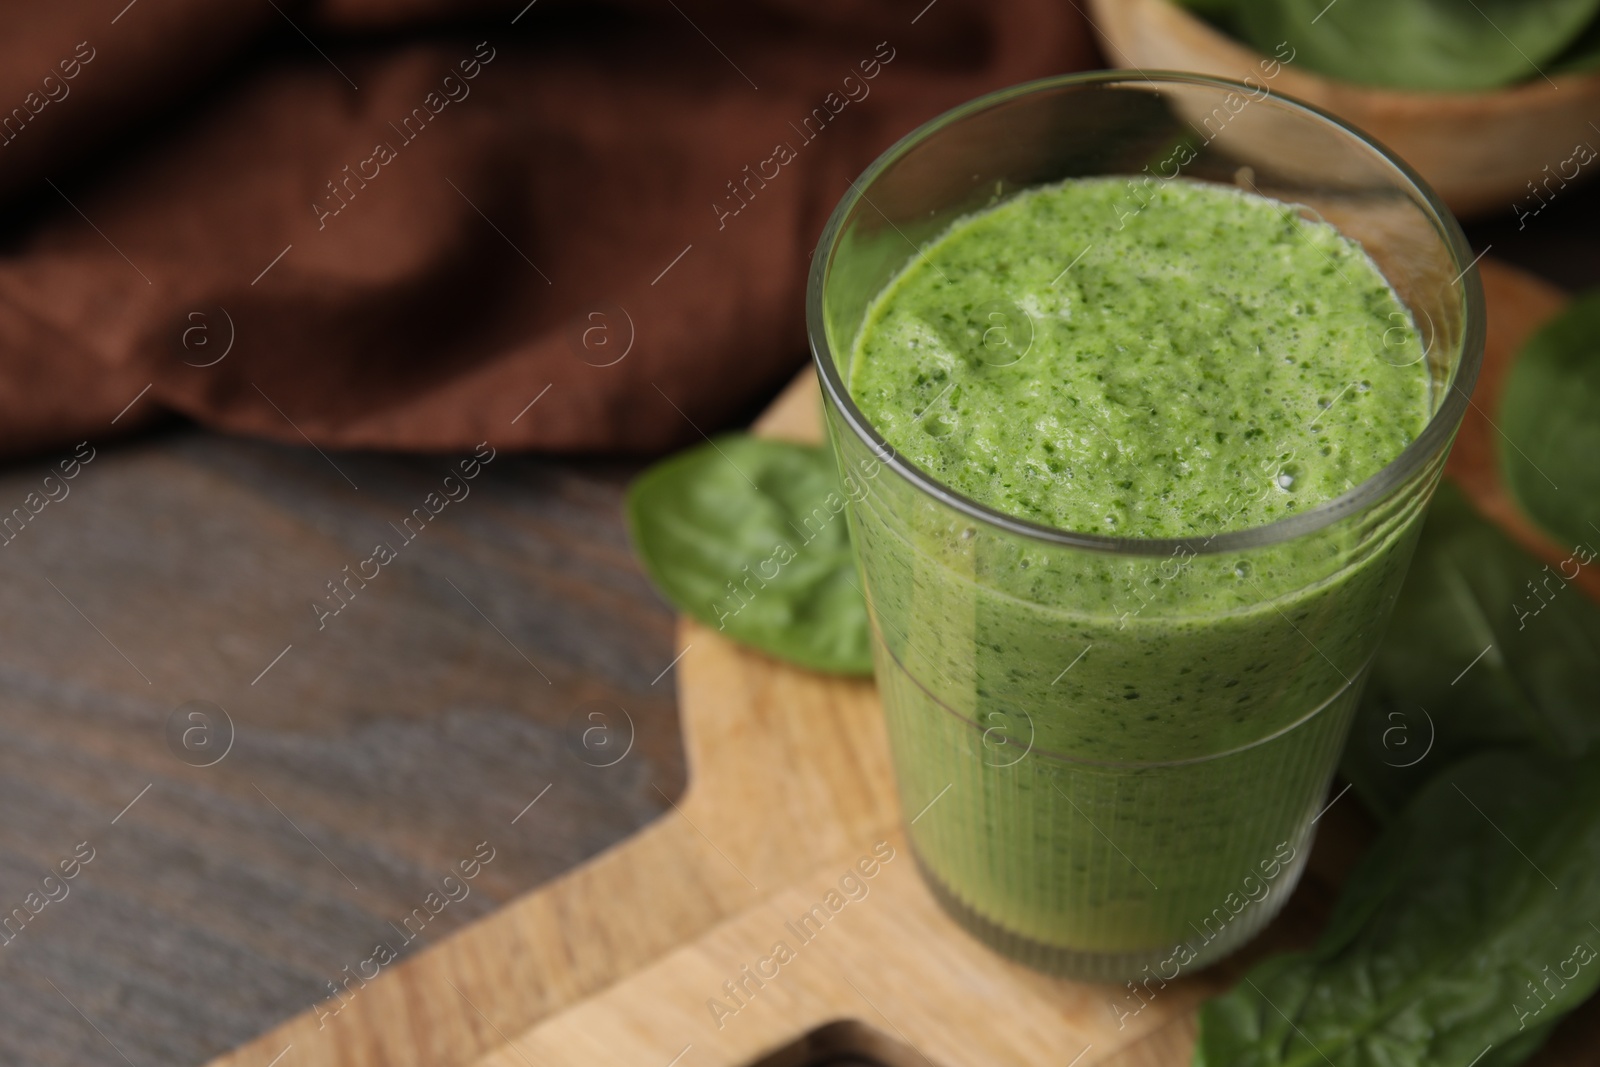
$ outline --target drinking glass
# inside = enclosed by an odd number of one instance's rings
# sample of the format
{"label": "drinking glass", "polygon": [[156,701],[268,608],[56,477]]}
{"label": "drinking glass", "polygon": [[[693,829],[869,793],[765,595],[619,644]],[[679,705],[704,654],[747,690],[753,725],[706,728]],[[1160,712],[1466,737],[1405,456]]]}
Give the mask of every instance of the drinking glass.
{"label": "drinking glass", "polygon": [[[1110,72],[1051,78],[1000,91],[954,109],[900,140],[854,181],[825,228],[811,266],[806,315],[832,444],[847,491],[849,527],[874,632],[875,666],[910,843],[931,891],[955,918],[992,947],[1041,969],[1087,979],[1169,980],[1238,948],[1273,917],[1298,881],[1352,714],[1480,364],[1484,330],[1481,287],[1459,226],[1411,169],[1365,135],[1323,112],[1273,93],[1266,66],[1246,84],[1187,74]],[[1426,362],[1432,417],[1418,437],[1371,478],[1329,501],[1267,525],[1200,536],[1144,539],[1049,527],[999,512],[954,491],[897,453],[859,409],[848,387],[854,345],[871,303],[908,262],[958,220],[1042,184],[1083,177],[1126,179],[1130,206],[1143,204],[1155,182],[1210,182],[1246,189],[1328,222],[1364,247],[1409,311],[1373,329],[1366,359]],[[1023,355],[1034,325],[1022,306],[987,307],[982,344],[1007,357]],[[1260,473],[1263,493],[1289,469],[1281,458]]]}

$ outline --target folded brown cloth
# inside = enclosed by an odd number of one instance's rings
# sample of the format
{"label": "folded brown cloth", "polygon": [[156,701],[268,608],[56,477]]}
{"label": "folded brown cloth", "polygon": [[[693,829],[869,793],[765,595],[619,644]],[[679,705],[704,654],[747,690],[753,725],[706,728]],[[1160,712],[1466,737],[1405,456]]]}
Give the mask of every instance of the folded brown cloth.
{"label": "folded brown cloth", "polygon": [[1094,63],[1088,31],[1073,0],[946,0],[874,3],[863,0],[628,0],[622,3],[430,0],[247,0],[88,0],[18,12],[0,43],[0,194],[8,205],[0,263],[0,451],[35,451],[135,428],[176,412],[219,430],[339,448],[458,450],[488,439],[500,447],[621,451],[660,450],[728,423],[795,370],[804,356],[803,289],[812,243],[849,180],[894,139],[943,109],[993,88]]}

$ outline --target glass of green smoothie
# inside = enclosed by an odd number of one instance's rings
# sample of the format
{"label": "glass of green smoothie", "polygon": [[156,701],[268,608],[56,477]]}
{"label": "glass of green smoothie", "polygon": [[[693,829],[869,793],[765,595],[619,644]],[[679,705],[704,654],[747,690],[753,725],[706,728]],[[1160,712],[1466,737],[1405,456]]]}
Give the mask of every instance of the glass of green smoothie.
{"label": "glass of green smoothie", "polygon": [[854,182],[825,229],[810,271],[808,324],[874,635],[876,669],[910,841],[930,887],[952,915],[991,946],[1038,968],[1091,980],[1138,980],[1146,991],[1223,956],[1258,932],[1284,903],[1301,873],[1357,699],[1477,373],[1483,341],[1482,291],[1459,227],[1412,170],[1358,131],[1272,91],[1275,61],[1242,84],[1184,74],[1115,72],[1055,78],[1004,90],[955,109],[903,138]]}

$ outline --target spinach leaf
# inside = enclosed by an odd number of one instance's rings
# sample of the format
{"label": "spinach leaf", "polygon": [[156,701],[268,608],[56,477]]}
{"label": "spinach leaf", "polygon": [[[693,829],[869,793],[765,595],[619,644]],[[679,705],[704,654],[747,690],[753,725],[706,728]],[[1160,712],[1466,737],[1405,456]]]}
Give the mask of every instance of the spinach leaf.
{"label": "spinach leaf", "polygon": [[727,435],[672,457],[648,469],[630,486],[625,507],[633,543],[650,577],[668,600],[688,615],[738,641],[817,671],[853,674],[871,673],[866,607],[857,583],[834,459],[826,449],[740,435]]}
{"label": "spinach leaf", "polygon": [[1388,830],[1350,878],[1323,936],[1312,951],[1272,958],[1247,973],[1244,983],[1202,1007],[1194,1067],[1465,1067],[1510,1067],[1534,1052],[1561,1018],[1600,986],[1600,759],[1571,762],[1544,755],[1503,751],[1483,754],[1439,774]]}
{"label": "spinach leaf", "polygon": [[1391,622],[1374,661],[1340,769],[1376,814],[1389,816],[1443,764],[1490,747],[1529,744],[1557,753],[1580,753],[1600,740],[1600,704],[1594,699],[1596,667],[1600,664],[1600,607],[1565,582],[1594,552],[1576,555],[1559,568],[1547,567],[1527,554],[1500,529],[1478,515],[1457,489],[1446,481],[1435,495]]}
{"label": "spinach leaf", "polygon": [[1499,404],[1500,460],[1506,484],[1523,508],[1539,523],[1567,545],[1582,541],[1600,545],[1600,290],[1581,297],[1535,334],[1523,348],[1508,376]]}
{"label": "spinach leaf", "polygon": [[1588,29],[1564,51],[1553,60],[1547,69],[1548,74],[1581,73],[1600,69],[1600,18],[1591,23]]}
{"label": "spinach leaf", "polygon": [[1216,20],[1224,19],[1233,14],[1239,5],[1240,0],[1174,0],[1177,6],[1189,9],[1204,18]]}
{"label": "spinach leaf", "polygon": [[1599,0],[1333,0],[1239,0],[1238,30],[1247,41],[1266,53],[1286,40],[1295,51],[1294,62],[1319,73],[1367,85],[1427,91],[1482,91],[1538,77],[1540,68],[1574,42],[1600,10]]}

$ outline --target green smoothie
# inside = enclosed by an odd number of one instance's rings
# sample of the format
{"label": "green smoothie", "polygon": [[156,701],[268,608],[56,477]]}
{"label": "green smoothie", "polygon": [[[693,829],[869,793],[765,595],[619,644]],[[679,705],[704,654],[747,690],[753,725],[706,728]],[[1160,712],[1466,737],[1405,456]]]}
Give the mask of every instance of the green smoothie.
{"label": "green smoothie", "polygon": [[1224,554],[1210,548],[1218,534],[1263,526],[1334,499],[1377,473],[1421,433],[1434,407],[1430,377],[1409,313],[1360,246],[1301,209],[1229,187],[1182,180],[1140,184],[1096,178],[1032,189],[961,220],[921,250],[876,299],[856,340],[847,378],[856,405],[893,449],[943,485],[999,512],[1058,530],[1178,543],[1117,552],[1042,543],[1024,534],[975,536],[974,521],[885,479],[870,484],[849,513],[877,629],[879,677],[914,849],[939,894],[973,929],[1022,957],[1093,977],[1135,973],[1141,960],[1161,975],[1216,957],[1254,933],[1292,887],[1371,652],[1405,569],[1421,502],[1332,522],[1309,535]]}

